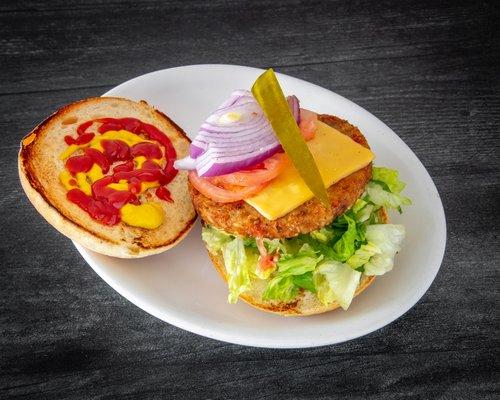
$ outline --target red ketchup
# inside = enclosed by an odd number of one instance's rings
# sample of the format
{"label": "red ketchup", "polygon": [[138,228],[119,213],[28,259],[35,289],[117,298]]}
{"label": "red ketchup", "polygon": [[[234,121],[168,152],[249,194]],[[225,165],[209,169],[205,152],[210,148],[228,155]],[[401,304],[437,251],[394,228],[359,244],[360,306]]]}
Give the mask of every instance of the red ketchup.
{"label": "red ketchup", "polygon": [[66,169],[73,175],[77,174],[79,172],[88,172],[91,168],[94,162],[92,158],[86,155],[81,155],[79,156],[74,156],[67,159],[65,165]]}
{"label": "red ketchup", "polygon": [[[69,145],[74,144],[79,145],[88,143],[95,137],[94,133],[86,131],[95,123],[101,124],[97,130],[101,134],[111,130],[126,130],[158,143],[143,142],[130,147],[122,140],[101,140],[102,152],[89,147],[84,149],[84,154],[68,158],[65,165],[68,171],[74,176],[79,172],[88,172],[94,164],[98,165],[104,174],[108,173],[112,164],[118,161],[121,162],[114,166],[110,174],[94,182],[91,186],[92,192],[91,197],[78,188],[67,191],[67,199],[86,211],[92,218],[106,225],[112,226],[120,222],[120,208],[129,203],[140,205],[137,195],[141,190],[141,182],[159,182],[160,186],[156,189],[155,194],[159,199],[169,202],[174,202],[169,191],[165,186],[174,179],[178,171],[172,167],[176,157],[176,152],[169,138],[154,126],[133,118],[102,118],[83,123],[77,129],[78,138],[67,136],[63,139]],[[127,190],[117,190],[107,186],[113,183],[122,183],[123,179],[127,181]],[[146,158],[139,169],[135,168],[133,158],[141,156]],[[154,161],[166,157],[166,164],[163,168]],[[75,186],[76,181],[72,179],[70,183]],[[162,153],[160,146],[165,147]]]}
{"label": "red ketchup", "polygon": [[86,131],[93,123],[92,119],[80,125],[77,129],[77,133],[78,137],[76,139],[71,136],[68,135],[64,137],[65,142],[69,145],[75,144],[78,145],[86,144],[90,142],[95,136],[95,134],[91,132],[86,132]]}
{"label": "red ketchup", "polygon": [[105,200],[96,200],[79,189],[72,189],[67,192],[67,199],[77,205],[86,212],[94,219],[106,225],[115,225],[120,222],[121,219],[120,214],[118,209],[111,205]]}

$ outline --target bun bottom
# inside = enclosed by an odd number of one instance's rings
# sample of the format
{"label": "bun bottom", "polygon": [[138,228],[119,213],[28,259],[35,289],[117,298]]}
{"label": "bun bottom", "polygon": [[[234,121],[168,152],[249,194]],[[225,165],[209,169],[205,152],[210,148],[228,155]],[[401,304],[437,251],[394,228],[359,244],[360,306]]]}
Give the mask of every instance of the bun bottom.
{"label": "bun bottom", "polygon": [[[285,316],[306,316],[319,314],[337,309],[341,306],[336,302],[326,305],[322,304],[314,294],[301,288],[298,296],[293,302],[287,303],[272,301],[263,301],[262,297],[268,281],[263,280],[254,280],[252,289],[240,295],[240,299],[252,306],[261,310]],[[220,255],[209,252],[209,255],[216,269],[225,281],[227,282],[226,272],[223,260]],[[368,277],[363,275],[359,285],[355,293],[355,297],[363,291],[374,281],[375,276]]]}
{"label": "bun bottom", "polygon": [[[257,280],[252,281],[252,289],[240,295],[239,298],[248,304],[260,310],[285,316],[306,316],[319,314],[335,310],[341,306],[336,302],[326,305],[322,304],[315,294],[301,288],[296,299],[289,303],[262,300],[262,296],[267,286],[267,280]],[[210,257],[215,268],[223,279],[227,282],[227,275],[226,270],[222,256],[208,251]],[[368,276],[362,275],[360,282],[355,292],[355,297],[361,293],[371,285],[375,279],[375,276]],[[385,209],[379,210],[379,217],[386,223],[388,223],[388,217]]]}

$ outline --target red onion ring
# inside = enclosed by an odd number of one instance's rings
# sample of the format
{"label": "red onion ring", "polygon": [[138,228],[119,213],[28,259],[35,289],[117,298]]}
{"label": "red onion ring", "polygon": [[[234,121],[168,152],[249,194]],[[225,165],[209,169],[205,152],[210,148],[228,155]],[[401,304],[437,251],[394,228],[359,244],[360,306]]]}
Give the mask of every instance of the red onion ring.
{"label": "red onion ring", "polygon": [[[237,90],[232,92],[231,96],[212,114],[206,120],[201,126],[198,134],[190,146],[190,156],[176,162],[175,167],[179,169],[196,169],[198,176],[203,177],[209,177],[227,174],[245,169],[261,162],[282,150],[281,146],[273,130],[260,106],[249,91],[243,90]],[[299,101],[296,96],[289,96],[287,100],[297,123],[300,123]]]}

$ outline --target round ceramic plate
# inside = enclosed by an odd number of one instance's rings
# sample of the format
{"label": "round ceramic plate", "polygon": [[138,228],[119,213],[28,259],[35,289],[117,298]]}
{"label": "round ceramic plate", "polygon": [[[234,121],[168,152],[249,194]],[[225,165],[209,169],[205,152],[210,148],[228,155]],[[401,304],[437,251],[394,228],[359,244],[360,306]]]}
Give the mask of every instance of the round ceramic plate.
{"label": "round ceramic plate", "polygon": [[[392,213],[391,221],[406,225],[407,235],[403,249],[396,257],[395,269],[383,276],[378,277],[368,290],[356,297],[348,311],[339,310],[315,316],[287,318],[259,311],[240,301],[234,306],[227,303],[227,287],[211,264],[201,240],[199,222],[184,241],[171,250],[159,255],[137,260],[125,260],[101,255],[74,244],[91,267],[112,287],[130,301],[149,313],[180,328],[211,338],[244,345],[277,348],[296,348],[334,344],[365,335],[390,323],[407,311],[422,297],[432,282],[440,266],[445,249],[446,231],[445,217],[440,197],[430,176],[420,161],[402,140],[387,126],[367,111],[348,100],[328,90],[289,76],[277,74],[285,94],[295,94],[305,108],[342,117],[360,128],[368,140],[376,156],[375,164],[397,169],[407,184],[405,194],[412,199],[413,205],[406,208],[402,215]],[[119,85],[103,95],[124,97],[135,100],[143,99],[169,116],[193,138],[204,119],[229,96],[233,89],[249,89],[262,70],[248,67],[225,65],[196,65],[162,70],[144,75]]]}

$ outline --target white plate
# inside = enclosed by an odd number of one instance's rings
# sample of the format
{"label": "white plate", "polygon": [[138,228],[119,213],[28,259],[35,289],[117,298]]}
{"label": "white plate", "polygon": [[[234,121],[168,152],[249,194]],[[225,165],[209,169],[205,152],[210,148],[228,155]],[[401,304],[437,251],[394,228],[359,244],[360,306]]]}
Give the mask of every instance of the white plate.
{"label": "white plate", "polygon": [[[445,217],[440,197],[432,180],[424,167],[415,155],[391,129],[367,111],[348,100],[328,90],[292,77],[278,74],[284,93],[297,95],[304,107],[323,113],[335,114],[358,126],[367,138],[376,156],[376,164],[398,169],[407,186],[406,193],[413,201],[413,205],[406,208],[403,215],[392,215],[391,219],[406,226],[407,236],[404,248],[397,256],[394,270],[376,280],[370,288],[354,300],[348,311],[341,310],[310,317],[287,318],[259,311],[240,301],[235,306],[226,303],[227,289],[210,262],[200,238],[199,223],[184,241],[173,249],[163,254],[138,260],[124,260],[101,255],[74,244],[89,265],[113,288],[130,301],[149,313],[180,328],[211,338],[244,345],[277,348],[293,348],[317,346],[338,343],[365,335],[390,323],[407,311],[421,298],[432,282],[440,266],[445,249],[446,235]],[[195,65],[158,71],[135,78],[116,87],[105,94],[139,100],[143,99],[167,114],[186,131],[192,139],[201,123],[234,89],[249,88],[262,70],[253,68],[228,65]]]}

